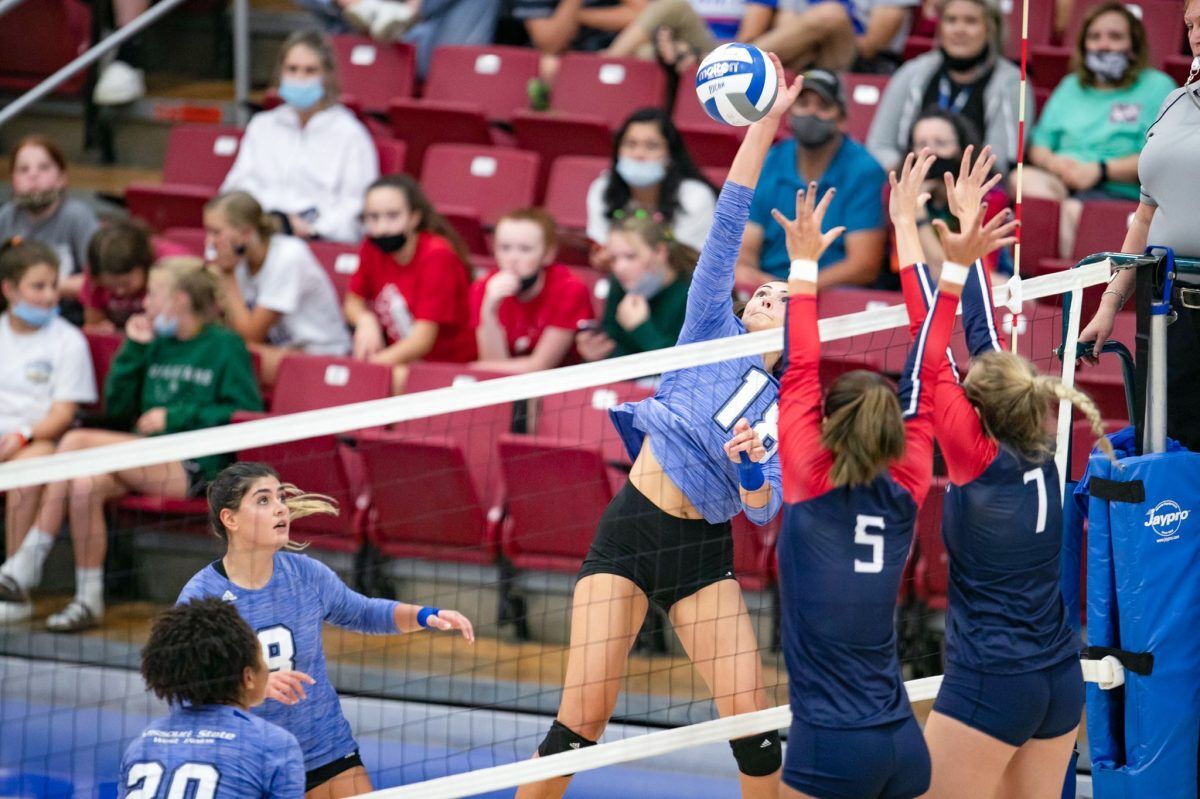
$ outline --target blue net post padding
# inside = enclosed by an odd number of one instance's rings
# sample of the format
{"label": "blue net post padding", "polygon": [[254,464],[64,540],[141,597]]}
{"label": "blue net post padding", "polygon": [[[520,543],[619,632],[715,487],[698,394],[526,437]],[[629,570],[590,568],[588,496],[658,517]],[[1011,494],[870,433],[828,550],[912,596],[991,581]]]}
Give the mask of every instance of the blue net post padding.
{"label": "blue net post padding", "polygon": [[1127,669],[1125,686],[1105,692],[1094,684],[1087,685],[1087,723],[1096,799],[1152,799],[1197,795],[1197,750],[1200,734],[1200,453],[1177,451],[1124,458],[1115,464],[1095,454],[1089,464],[1091,494],[1088,510],[1087,583],[1088,645],[1153,655],[1151,674],[1141,675]]}

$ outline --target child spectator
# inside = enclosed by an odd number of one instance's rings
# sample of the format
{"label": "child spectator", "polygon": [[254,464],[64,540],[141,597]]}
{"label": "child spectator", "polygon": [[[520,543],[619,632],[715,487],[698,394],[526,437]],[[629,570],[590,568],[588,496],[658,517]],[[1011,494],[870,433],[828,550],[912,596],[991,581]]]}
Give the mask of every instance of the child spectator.
{"label": "child spectator", "polygon": [[[590,185],[587,197],[588,224],[587,237],[598,246],[608,240],[611,221],[617,212],[627,213],[640,209],[656,215],[670,228],[676,241],[698,250],[702,245],[712,223],[716,194],[712,186],[695,165],[678,130],[666,112],[656,108],[645,108],[634,112],[614,135],[611,167]],[[607,270],[608,258],[602,248],[592,254],[594,265]]]}
{"label": "child spectator", "polygon": [[[86,339],[75,327],[58,317],[58,263],[52,250],[39,242],[11,240],[0,247],[0,311],[0,414],[0,462],[51,454],[59,438],[72,426],[79,406],[97,400],[92,363]],[[40,486],[9,490],[5,505],[6,554],[12,559],[23,536],[34,520],[41,494]],[[0,566],[0,596],[13,587]],[[0,623],[20,619],[5,616],[6,604],[0,602]]]}
{"label": "child spectator", "polygon": [[[198,259],[179,258],[162,261],[150,271],[144,313],[130,317],[125,327],[127,337],[112,364],[105,386],[105,410],[113,427],[125,426],[134,432],[78,428],[64,435],[56,451],[65,452],[130,441],[143,436],[182,432],[227,424],[236,410],[261,411],[262,403],[246,347],[235,333],[211,321],[216,300],[216,283]],[[77,632],[97,625],[104,616],[103,569],[107,547],[106,503],[133,492],[173,498],[202,497],[208,482],[233,458],[228,455],[213,455],[190,460],[169,462],[53,484],[44,487],[37,518],[12,557],[0,569],[0,618],[27,618],[30,611],[28,592],[40,582],[43,563],[70,508],[70,526],[76,570],[76,594],[65,609],[48,617],[47,628],[55,632]]]}
{"label": "child spectator", "polygon": [[322,35],[311,32],[296,32],[282,44],[274,81],[284,105],[255,115],[247,126],[236,161],[222,184],[221,192],[240,190],[251,194],[279,219],[283,231],[289,235],[354,243],[360,239],[359,217],[364,189],[378,176],[378,154],[369,134],[353,113],[339,103],[339,86],[332,46]]}
{"label": "child spectator", "polygon": [[1072,74],[1064,78],[1044,106],[1041,118],[1033,132],[1029,158],[1032,165],[1023,170],[1024,195],[1061,201],[1060,255],[1070,257],[1084,199],[1139,200],[1138,160],[1148,130],[1157,117],[1164,100],[1176,86],[1169,76],[1147,65],[1149,53],[1146,32],[1140,19],[1122,2],[1108,2],[1090,8],[1075,43]]}
{"label": "child spectator", "polygon": [[610,234],[608,247],[612,255],[612,274],[601,329],[584,328],[576,336],[577,349],[584,360],[592,361],[669,347],[676,343],[685,318],[688,290],[698,254],[690,248],[673,240],[668,229],[643,210],[618,217]]}
{"label": "child spectator", "polygon": [[575,332],[594,317],[588,287],[565,266],[554,262],[557,242],[555,221],[541,209],[525,209],[508,213],[497,222],[493,245],[497,268],[471,286],[470,305],[480,361],[475,365],[483,369],[506,372],[525,372],[553,368],[572,360]]}
{"label": "child spectator", "polygon": [[339,307],[336,291],[328,276],[303,240],[277,233],[273,216],[265,214],[256,199],[244,192],[233,192],[217,197],[205,206],[206,261],[216,267],[218,298],[227,325],[244,338],[251,349],[261,354],[263,381],[272,385],[280,362],[289,352],[302,352],[314,355],[343,356],[350,353],[350,338]]}
{"label": "child spectator", "polygon": [[824,218],[827,228],[845,227],[847,232],[826,249],[820,259],[820,286],[869,284],[875,280],[883,262],[886,239],[882,202],[885,173],[867,151],[844,133],[847,106],[841,81],[835,74],[820,69],[805,73],[803,88],[788,117],[793,136],[775,145],[768,154],[750,212],[740,251],[737,278],[740,284],[755,286],[788,276],[789,262],[782,229],[770,216],[773,210],[794,214],[796,193],[803,188],[810,191],[814,183],[819,197],[830,187],[837,190]]}
{"label": "child spectator", "polygon": [[[978,130],[997,158],[996,170],[1005,175],[1015,166],[1017,151],[1017,118],[1022,94],[1019,68],[1002,57],[1003,19],[994,0],[941,0],[937,33],[938,49],[921,55],[901,66],[885,88],[871,125],[866,144],[873,157],[888,170],[899,168],[907,152],[908,136],[916,119],[927,106],[933,105],[963,116]],[[1033,91],[1027,88],[1025,98],[1027,125],[1032,126],[1034,107]]]}
{"label": "child spectator", "polygon": [[88,248],[88,268],[84,275],[81,301],[84,307],[84,326],[89,332],[112,333],[122,329],[129,317],[142,312],[148,273],[154,262],[160,258],[189,254],[186,248],[164,239],[153,240],[146,225],[137,220],[112,220],[104,223],[92,238]]}
{"label": "child spectator", "polygon": [[67,196],[67,162],[60,148],[48,137],[33,135],[19,140],[10,153],[9,162],[13,196],[10,202],[0,208],[0,241],[16,235],[51,246],[58,256],[59,278],[58,289],[64,313],[75,323],[83,319],[78,300],[82,287],[88,245],[99,224],[93,210],[81,201]]}
{"label": "child spectator", "polygon": [[400,393],[406,374],[405,365],[418,359],[465,363],[476,359],[476,347],[468,307],[468,291],[472,276],[468,253],[454,229],[437,213],[414,178],[400,174],[381,177],[366,190],[363,219],[368,239],[361,244],[359,268],[350,280],[344,303],[345,318],[354,329],[353,357],[394,367],[394,388]]}

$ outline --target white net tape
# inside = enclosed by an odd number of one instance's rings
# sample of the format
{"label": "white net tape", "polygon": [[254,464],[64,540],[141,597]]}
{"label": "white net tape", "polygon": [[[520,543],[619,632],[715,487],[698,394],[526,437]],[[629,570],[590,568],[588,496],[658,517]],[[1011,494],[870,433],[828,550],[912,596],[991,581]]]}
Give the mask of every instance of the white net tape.
{"label": "white net tape", "polygon": [[[0,491],[122,470],[375,427],[505,402],[563,392],[782,349],[782,329],[768,331],[691,344],[598,362],[462,385],[379,400],[315,410],[221,427],[147,438],[109,446],[0,464]],[[908,318],[902,305],[820,320],[820,340],[831,341],[904,326]],[[1073,292],[1107,281],[1109,273],[1108,260],[1084,267],[1034,278],[1021,283],[1021,299],[1026,301]],[[994,289],[995,305],[1007,305],[1011,287],[1005,284]],[[1080,301],[1072,301],[1074,323],[1067,344],[1074,349]]]}

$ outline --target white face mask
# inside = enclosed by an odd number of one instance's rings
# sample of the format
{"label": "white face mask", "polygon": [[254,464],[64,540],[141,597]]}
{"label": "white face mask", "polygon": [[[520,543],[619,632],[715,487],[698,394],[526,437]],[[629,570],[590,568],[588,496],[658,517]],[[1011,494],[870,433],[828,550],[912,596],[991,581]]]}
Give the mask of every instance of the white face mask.
{"label": "white face mask", "polygon": [[645,188],[661,182],[665,176],[666,164],[662,161],[644,161],[627,158],[619,158],[616,165],[616,172],[629,185],[636,188]]}
{"label": "white face mask", "polygon": [[1200,73],[1200,55],[1193,58],[1188,78],[1184,84],[1186,92],[1194,106],[1200,110],[1200,100],[1197,99],[1195,90],[1192,88],[1192,84]]}

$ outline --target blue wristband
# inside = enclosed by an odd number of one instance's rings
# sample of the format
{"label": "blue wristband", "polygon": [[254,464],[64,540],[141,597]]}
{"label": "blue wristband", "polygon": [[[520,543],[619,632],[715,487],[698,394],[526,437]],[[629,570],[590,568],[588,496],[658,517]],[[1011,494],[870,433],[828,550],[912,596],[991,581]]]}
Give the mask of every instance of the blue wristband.
{"label": "blue wristband", "polygon": [[752,461],[744,450],[740,455],[740,461],[737,465],[739,480],[741,487],[748,491],[755,491],[761,488],[765,481],[765,475],[761,464]]}
{"label": "blue wristband", "polygon": [[417,615],[417,622],[420,627],[427,628],[429,627],[428,620],[430,616],[434,616],[440,613],[438,608],[426,606],[421,608]]}

